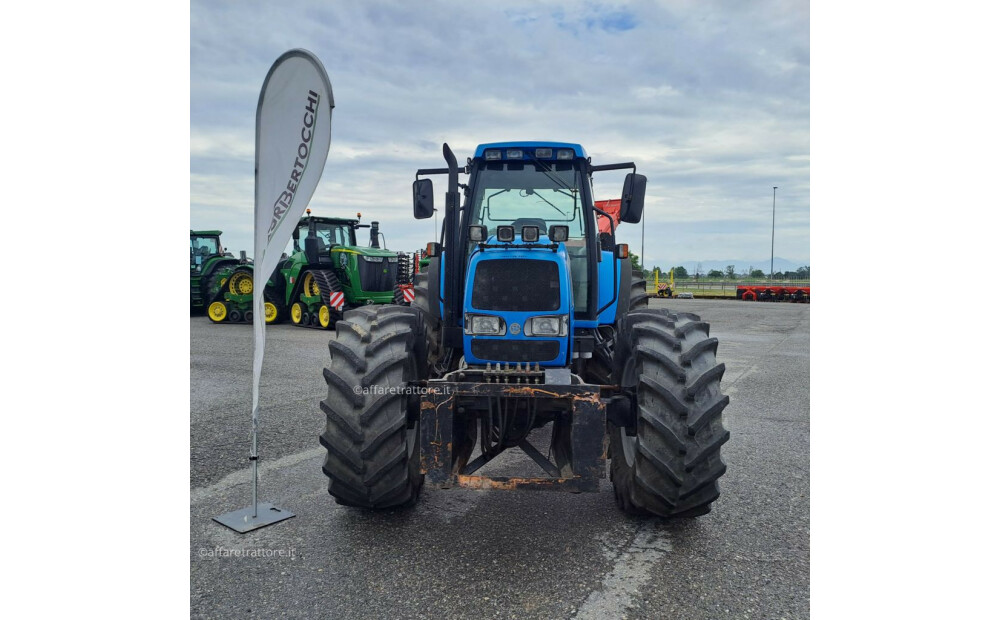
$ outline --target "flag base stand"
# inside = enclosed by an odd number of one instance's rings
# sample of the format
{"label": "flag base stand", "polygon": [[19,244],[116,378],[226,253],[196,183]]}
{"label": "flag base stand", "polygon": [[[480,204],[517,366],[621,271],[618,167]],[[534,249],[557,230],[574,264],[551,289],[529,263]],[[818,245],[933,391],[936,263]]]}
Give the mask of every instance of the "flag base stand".
{"label": "flag base stand", "polygon": [[254,505],[215,517],[213,520],[241,534],[245,533],[294,517],[294,513],[276,507],[269,503],[257,503],[255,516]]}

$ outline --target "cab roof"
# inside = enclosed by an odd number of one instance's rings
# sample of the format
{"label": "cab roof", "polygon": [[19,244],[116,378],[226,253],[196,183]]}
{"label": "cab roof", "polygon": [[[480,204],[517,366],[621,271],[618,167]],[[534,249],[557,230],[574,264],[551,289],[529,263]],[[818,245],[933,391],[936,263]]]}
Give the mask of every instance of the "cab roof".
{"label": "cab roof", "polygon": [[222,231],[216,230],[207,230],[199,231],[191,230],[190,232],[191,236],[221,236]]}
{"label": "cab roof", "polygon": [[301,225],[305,223],[310,219],[322,223],[345,224],[358,223],[358,219],[315,216],[309,215],[311,216],[303,216],[298,223]]}
{"label": "cab roof", "polygon": [[573,149],[576,157],[587,158],[588,156],[581,144],[571,143],[540,141],[517,141],[513,142],[501,142],[481,144],[477,147],[475,154],[475,158],[483,158],[485,150],[490,149],[524,148],[527,149],[542,148],[563,149]]}

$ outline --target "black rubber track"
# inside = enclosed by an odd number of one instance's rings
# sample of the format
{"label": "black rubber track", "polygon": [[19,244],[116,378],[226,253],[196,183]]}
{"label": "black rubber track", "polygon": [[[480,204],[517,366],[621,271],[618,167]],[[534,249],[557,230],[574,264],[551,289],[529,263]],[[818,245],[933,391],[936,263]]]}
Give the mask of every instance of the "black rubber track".
{"label": "black rubber track", "polygon": [[203,274],[200,283],[201,296],[206,313],[209,305],[216,301],[224,301],[223,294],[227,290],[226,285],[228,285],[228,279],[225,285],[219,287],[214,296],[210,294],[210,290],[212,282],[219,277],[220,270],[224,268],[231,268],[235,266],[233,263],[223,263],[214,265],[211,271]]}
{"label": "black rubber track", "polygon": [[239,263],[235,259],[227,261],[216,261],[211,270],[201,274],[201,280],[198,284],[201,297],[201,302],[207,312],[212,302],[221,299],[223,286],[215,295],[210,297],[210,290],[212,283],[219,275],[219,269],[236,267]]}
{"label": "black rubber track", "polygon": [[323,372],[328,388],[328,396],[319,404],[326,417],[326,428],[319,441],[328,451],[322,470],[329,479],[329,492],[342,505],[381,509],[413,504],[416,500],[424,480],[419,468],[418,425],[408,428],[408,396],[403,389],[410,382],[425,377],[421,370],[425,368],[421,316],[411,308],[381,304],[349,310],[337,324],[335,338],[329,342],[331,366]]}
{"label": "black rubber track", "polygon": [[[618,325],[615,352],[616,375],[622,387],[635,387],[637,408],[637,438],[624,437],[621,429],[610,425],[611,476],[618,505],[630,514],[656,514],[665,517],[693,517],[708,513],[719,494],[718,479],[727,471],[719,449],[731,436],[722,423],[722,412],[730,399],[721,393],[721,379],[725,366],[716,362],[717,339],[709,338],[709,326],[691,313],[677,313],[664,309],[640,309],[629,313]],[[633,463],[626,456],[626,441],[635,446]]]}
{"label": "black rubber track", "polygon": [[403,291],[398,285],[394,286],[394,291],[393,304],[397,305],[408,306],[411,304],[407,301],[404,296]]}
{"label": "black rubber track", "polygon": [[[322,303],[329,306],[330,296],[331,292],[337,292],[342,291],[342,287],[335,273],[330,270],[325,270],[314,269],[305,271],[302,275],[303,280],[307,273],[311,273],[319,286],[320,290],[320,298]],[[319,325],[313,325],[309,323],[296,324],[300,327],[310,327],[323,330],[328,329],[333,329],[340,318],[338,311],[331,309],[331,323],[329,328],[325,328]],[[346,307],[346,296],[345,298],[345,309]]]}

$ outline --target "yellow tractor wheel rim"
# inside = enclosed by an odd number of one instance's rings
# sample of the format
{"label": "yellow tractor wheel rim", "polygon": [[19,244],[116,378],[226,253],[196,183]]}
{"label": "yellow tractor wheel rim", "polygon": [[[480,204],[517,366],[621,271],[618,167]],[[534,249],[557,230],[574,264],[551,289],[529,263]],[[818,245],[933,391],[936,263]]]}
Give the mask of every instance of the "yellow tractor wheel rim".
{"label": "yellow tractor wheel rim", "polygon": [[295,303],[291,308],[291,318],[294,323],[300,324],[302,320],[302,307],[300,303]]}
{"label": "yellow tractor wheel rim", "polygon": [[312,273],[308,271],[304,278],[303,285],[306,296],[317,297],[321,294],[319,286]]}
{"label": "yellow tractor wheel rim", "polygon": [[318,312],[318,320],[321,327],[326,328],[330,326],[331,321],[330,308],[327,306],[321,306]]}
{"label": "yellow tractor wheel rim", "polygon": [[229,281],[229,293],[236,295],[248,295],[253,293],[253,280],[251,276],[244,272],[238,272],[231,277]]}
{"label": "yellow tractor wheel rim", "polygon": [[265,302],[265,323],[272,323],[277,317],[278,312],[276,307],[273,303],[269,302]]}
{"label": "yellow tractor wheel rim", "polygon": [[225,303],[216,301],[209,306],[208,313],[209,318],[214,322],[220,322],[225,320],[228,314]]}

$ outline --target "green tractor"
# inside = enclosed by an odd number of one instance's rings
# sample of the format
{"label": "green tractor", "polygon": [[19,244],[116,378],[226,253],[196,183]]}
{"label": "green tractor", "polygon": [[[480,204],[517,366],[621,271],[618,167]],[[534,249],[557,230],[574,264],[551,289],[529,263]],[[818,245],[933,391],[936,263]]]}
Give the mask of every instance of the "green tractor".
{"label": "green tractor", "polygon": [[[245,273],[250,273],[250,284],[252,293],[252,261],[248,260],[243,251],[240,258],[235,257],[221,246],[221,231],[215,230],[196,231],[190,230],[190,307],[192,313],[202,312],[224,293],[225,283],[233,284],[232,276],[237,273],[236,284],[245,283]],[[227,314],[222,316],[223,320],[227,318]]]}
{"label": "green tractor", "polygon": [[[292,253],[281,260],[269,279],[264,298],[274,309],[266,308],[267,323],[280,321],[287,317],[297,326],[331,329],[347,306],[355,306],[393,303],[395,286],[397,281],[398,258],[396,253],[381,247],[378,222],[361,225],[359,219],[314,217],[308,209],[292,234]],[[359,228],[370,228],[370,247],[358,246],[356,232]]]}

